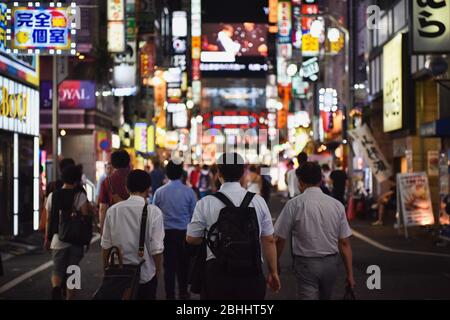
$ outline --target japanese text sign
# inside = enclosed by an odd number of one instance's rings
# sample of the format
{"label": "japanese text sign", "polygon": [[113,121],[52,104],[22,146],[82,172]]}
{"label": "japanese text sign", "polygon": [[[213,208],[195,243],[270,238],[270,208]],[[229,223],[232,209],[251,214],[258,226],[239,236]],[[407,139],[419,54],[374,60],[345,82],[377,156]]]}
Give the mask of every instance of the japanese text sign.
{"label": "japanese text sign", "polygon": [[[71,9],[67,7],[30,7],[12,7],[11,12],[9,26],[11,26],[10,32],[12,36],[11,41],[11,47],[14,53],[21,53],[56,54],[76,54],[74,39],[76,32],[76,24],[71,22]],[[76,5],[72,3],[73,11]]]}
{"label": "japanese text sign", "polygon": [[364,159],[368,164],[377,181],[382,182],[386,181],[392,174],[392,170],[390,166],[381,152],[379,147],[371,132],[365,123],[363,126],[348,132],[349,135],[358,146],[358,149],[362,151]]}
{"label": "japanese text sign", "polygon": [[450,51],[450,2],[447,0],[413,0],[412,11],[412,23],[413,45],[413,52],[418,54],[431,53],[446,53]]}

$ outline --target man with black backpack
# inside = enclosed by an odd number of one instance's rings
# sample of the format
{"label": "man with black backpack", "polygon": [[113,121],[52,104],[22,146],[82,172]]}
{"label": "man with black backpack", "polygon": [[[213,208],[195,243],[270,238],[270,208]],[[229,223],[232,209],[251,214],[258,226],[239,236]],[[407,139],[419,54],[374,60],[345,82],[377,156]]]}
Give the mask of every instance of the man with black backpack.
{"label": "man with black backpack", "polygon": [[218,193],[205,197],[197,203],[192,220],[188,226],[187,235],[187,243],[194,245],[199,245],[206,240],[207,248],[205,274],[203,280],[201,298],[208,300],[261,300],[265,298],[266,286],[262,269],[262,253],[264,254],[268,267],[267,283],[274,292],[278,292],[280,288],[280,282],[277,270],[275,241],[272,220],[269,210],[263,198],[247,191],[239,183],[244,173],[244,165],[242,157],[236,153],[228,153],[221,156],[218,161],[219,177],[222,181],[222,185]]}
{"label": "man with black backpack", "polygon": [[[53,269],[51,281],[52,285],[52,300],[61,300],[63,289],[66,285],[62,282],[65,278],[68,266],[79,264],[84,255],[84,246],[89,244],[92,233],[92,221],[89,217],[90,205],[87,198],[86,193],[80,190],[79,184],[82,176],[82,171],[81,166],[76,166],[72,165],[65,168],[62,173],[63,186],[49,194],[46,205],[48,214],[45,241],[46,248],[51,249],[53,256]],[[73,222],[76,216],[85,217],[87,235],[83,238],[86,233],[77,227]],[[75,298],[75,290],[67,290],[67,300]]]}

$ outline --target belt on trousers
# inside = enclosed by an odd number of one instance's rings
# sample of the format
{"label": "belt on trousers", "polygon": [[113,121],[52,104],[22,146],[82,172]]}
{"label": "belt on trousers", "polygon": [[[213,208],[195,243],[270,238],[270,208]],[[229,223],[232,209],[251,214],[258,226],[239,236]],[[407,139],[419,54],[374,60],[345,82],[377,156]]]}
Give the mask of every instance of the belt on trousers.
{"label": "belt on trousers", "polygon": [[331,254],[322,256],[318,256],[310,257],[306,256],[294,255],[295,258],[310,259],[319,259],[331,257],[336,256],[339,254],[337,253],[333,253],[335,254]]}

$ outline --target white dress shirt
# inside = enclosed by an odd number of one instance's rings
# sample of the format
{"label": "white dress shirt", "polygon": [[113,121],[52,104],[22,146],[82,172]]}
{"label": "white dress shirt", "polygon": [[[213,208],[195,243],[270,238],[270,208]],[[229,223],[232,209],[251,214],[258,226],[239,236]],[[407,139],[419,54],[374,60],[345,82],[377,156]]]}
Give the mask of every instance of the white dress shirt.
{"label": "white dress shirt", "polygon": [[299,189],[299,182],[296,173],[296,169],[291,169],[287,174],[287,178],[289,197],[292,198],[293,198],[301,193]]}
{"label": "white dress shirt", "polygon": [[[215,197],[210,195],[197,202],[191,222],[188,226],[187,231],[187,235],[193,237],[203,237],[205,229],[209,230],[212,225],[216,223],[221,209],[225,207],[225,204]],[[260,195],[255,195],[250,203],[249,207],[254,207],[255,209],[258,221],[260,234],[261,237],[273,235],[274,231],[271,215],[265,200]],[[244,188],[242,188],[239,182],[227,182],[222,185],[219,191],[227,196],[232,201],[235,206],[240,206],[247,192]],[[208,247],[207,252],[207,260],[213,259],[214,256]]]}
{"label": "white dress shirt", "polygon": [[340,202],[329,196],[324,194],[320,188],[312,187],[307,189],[300,195],[288,201],[277,220],[275,224],[275,234],[284,239],[289,239],[292,235],[292,244],[293,254],[297,256],[310,257],[321,257],[338,253],[338,240],[350,237],[352,233],[347,220],[344,206]]}
{"label": "white dress shirt", "polygon": [[[127,200],[119,202],[111,207],[107,210],[101,244],[103,249],[107,250],[116,245],[121,251],[124,264],[139,264],[142,258],[138,257],[140,227],[143,207],[146,202],[143,197],[131,195]],[[163,218],[161,210],[153,205],[148,205],[148,213],[144,254],[145,261],[141,268],[141,274],[140,283],[147,283],[155,276],[156,272],[155,264],[152,256],[162,253],[164,249],[164,234]]]}

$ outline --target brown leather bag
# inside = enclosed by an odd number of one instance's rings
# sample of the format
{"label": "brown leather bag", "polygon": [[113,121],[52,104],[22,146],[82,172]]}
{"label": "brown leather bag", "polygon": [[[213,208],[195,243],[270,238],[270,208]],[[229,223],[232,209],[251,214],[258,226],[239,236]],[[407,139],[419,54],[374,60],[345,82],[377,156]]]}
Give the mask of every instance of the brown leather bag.
{"label": "brown leather bag", "polygon": [[119,202],[124,201],[124,199],[117,193],[115,191],[113,187],[111,182],[110,177],[106,177],[109,188],[109,190],[112,196],[111,199],[110,207],[111,206]]}

